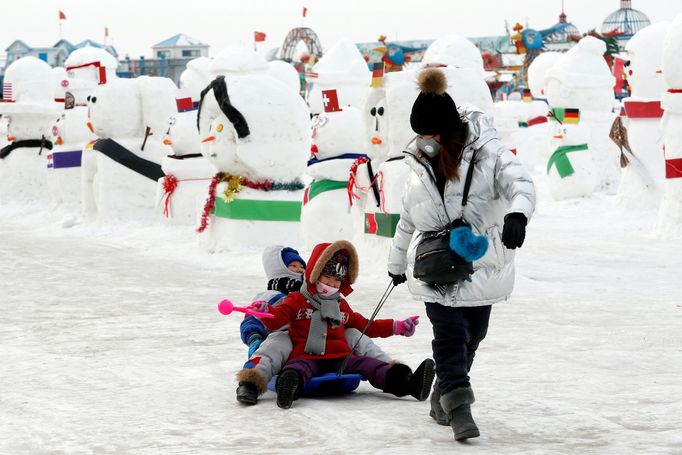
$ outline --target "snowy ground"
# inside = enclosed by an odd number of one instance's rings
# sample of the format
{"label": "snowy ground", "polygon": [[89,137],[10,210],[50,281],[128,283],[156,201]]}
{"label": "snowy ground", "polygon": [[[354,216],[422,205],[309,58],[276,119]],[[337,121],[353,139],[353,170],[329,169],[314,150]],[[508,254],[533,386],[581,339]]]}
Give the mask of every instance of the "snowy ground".
{"label": "snowy ground", "polygon": [[[473,382],[477,397],[474,414],[483,436],[466,444],[455,443],[450,429],[436,425],[428,416],[428,403],[388,396],[364,383],[356,393],[341,398],[297,401],[289,411],[278,410],[271,392],[255,407],[242,407],[234,400],[235,374],[247,352],[238,338],[239,317],[221,317],[215,305],[224,296],[243,303],[264,286],[258,250],[208,255],[198,249],[189,231],[142,224],[62,226],[63,214],[34,208],[29,212],[11,205],[0,206],[0,454],[138,454],[315,453],[336,454],[366,453],[607,454],[682,454],[682,315],[680,281],[682,250],[679,241],[655,239],[651,213],[626,213],[614,207],[612,197],[555,204],[541,187],[541,204],[518,258],[517,286],[512,301],[495,306],[488,335],[474,365]],[[413,338],[396,337],[380,341],[389,353],[413,366],[430,354],[430,326],[421,305],[410,300],[404,286],[396,291],[380,315],[388,317],[421,313],[422,322]],[[387,284],[384,269],[366,267],[350,302],[367,315]]]}

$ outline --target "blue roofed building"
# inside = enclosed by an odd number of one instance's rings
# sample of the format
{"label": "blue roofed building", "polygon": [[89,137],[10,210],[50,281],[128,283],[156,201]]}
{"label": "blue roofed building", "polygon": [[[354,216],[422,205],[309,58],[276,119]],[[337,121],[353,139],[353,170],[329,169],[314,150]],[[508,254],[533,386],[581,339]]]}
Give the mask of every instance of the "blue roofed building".
{"label": "blue roofed building", "polygon": [[143,75],[166,77],[170,78],[178,85],[180,76],[185,69],[188,61],[200,57],[208,57],[209,45],[187,35],[181,33],[175,35],[152,46],[153,58],[140,57],[134,60],[128,56],[120,62],[120,66],[117,74],[122,77],[135,77]]}

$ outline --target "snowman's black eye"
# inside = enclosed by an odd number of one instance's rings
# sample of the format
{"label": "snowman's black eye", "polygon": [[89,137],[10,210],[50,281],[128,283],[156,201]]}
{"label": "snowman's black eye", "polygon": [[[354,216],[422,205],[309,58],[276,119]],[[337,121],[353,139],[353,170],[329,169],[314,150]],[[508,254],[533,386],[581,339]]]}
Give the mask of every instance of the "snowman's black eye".
{"label": "snowman's black eye", "polygon": [[370,111],[370,114],[373,116],[375,116],[377,112],[377,110],[374,106]]}
{"label": "snowman's black eye", "polygon": [[87,96],[86,100],[89,102],[91,100],[91,96]]}
{"label": "snowman's black eye", "polygon": [[383,116],[384,112],[384,107],[380,107],[377,112],[379,114],[377,115]]}
{"label": "snowman's black eye", "polygon": [[97,99],[94,95],[91,99],[92,104],[93,103],[96,103]]}

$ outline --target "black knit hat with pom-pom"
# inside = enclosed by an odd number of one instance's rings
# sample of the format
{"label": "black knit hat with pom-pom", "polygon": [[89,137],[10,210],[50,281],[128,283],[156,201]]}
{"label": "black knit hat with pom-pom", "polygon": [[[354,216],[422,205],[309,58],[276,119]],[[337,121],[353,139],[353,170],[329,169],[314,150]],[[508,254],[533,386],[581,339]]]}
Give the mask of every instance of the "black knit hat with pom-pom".
{"label": "black knit hat with pom-pom", "polygon": [[418,76],[418,84],[421,91],[413,104],[409,122],[414,132],[420,135],[438,135],[454,131],[462,123],[455,102],[446,91],[447,87],[447,79],[442,70],[436,67],[423,69]]}

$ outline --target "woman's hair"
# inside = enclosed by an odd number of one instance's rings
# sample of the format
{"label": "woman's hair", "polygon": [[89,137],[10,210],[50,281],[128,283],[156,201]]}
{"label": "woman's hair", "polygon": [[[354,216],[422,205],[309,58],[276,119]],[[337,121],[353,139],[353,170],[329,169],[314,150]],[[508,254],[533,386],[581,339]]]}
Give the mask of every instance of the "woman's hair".
{"label": "woman's hair", "polygon": [[441,152],[439,153],[438,164],[441,173],[449,180],[459,180],[459,165],[460,165],[467,135],[468,128],[466,123],[461,122],[457,128],[441,135]]}

